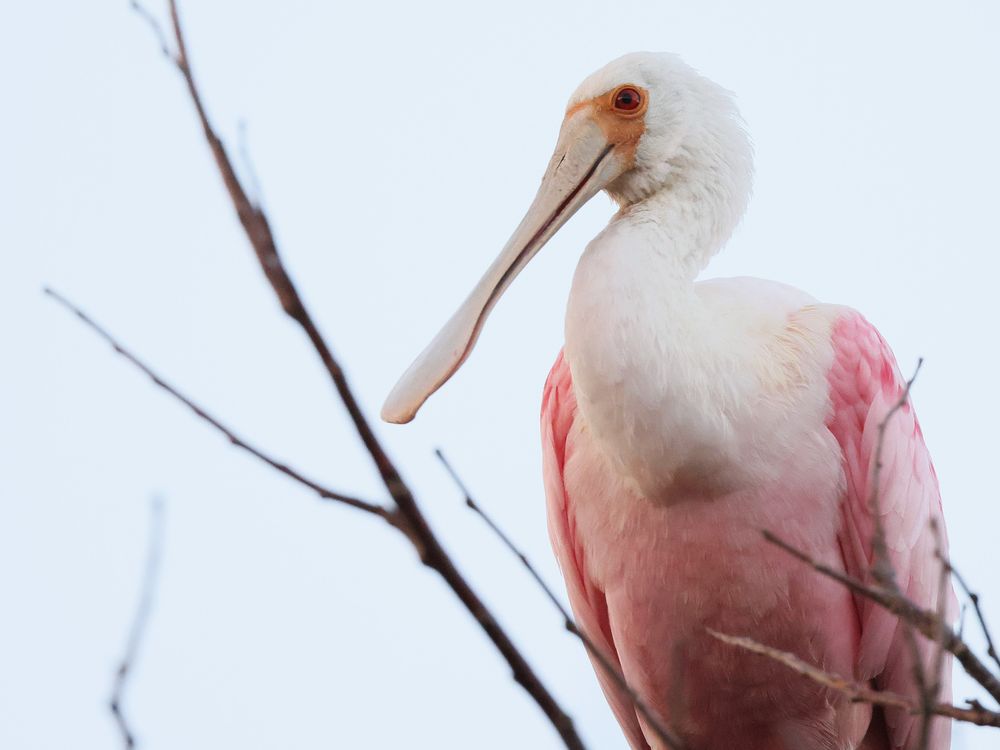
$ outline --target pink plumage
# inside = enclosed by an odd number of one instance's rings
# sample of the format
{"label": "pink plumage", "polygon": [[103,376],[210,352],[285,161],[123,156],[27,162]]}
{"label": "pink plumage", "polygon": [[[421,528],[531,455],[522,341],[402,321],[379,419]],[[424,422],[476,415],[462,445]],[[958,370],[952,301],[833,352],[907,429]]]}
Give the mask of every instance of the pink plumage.
{"label": "pink plumage", "polygon": [[[882,518],[891,563],[901,591],[912,600],[935,612],[939,608],[940,564],[936,554],[947,556],[947,540],[937,478],[913,408],[907,400],[887,421],[887,414],[902,398],[906,386],[889,347],[874,327],[858,314],[840,317],[831,333],[835,356],[829,375],[831,410],[827,425],[842,450],[845,479],[843,526],[839,539],[846,572],[856,578],[870,582],[874,556],[872,545],[875,532],[873,497]],[[855,601],[862,633],[857,671],[863,679],[873,678],[880,689],[914,695],[911,661],[898,619],[866,599],[859,597]],[[915,747],[917,718],[895,709],[888,714],[887,720],[894,747]],[[930,748],[948,747],[950,728],[946,720],[934,720]],[[879,488],[873,488],[879,428],[885,422]],[[931,665],[933,644],[918,636],[918,647],[925,664]],[[950,584],[944,608],[949,619],[953,618],[957,607]],[[942,694],[951,696],[950,658],[943,672]]]}
{"label": "pink plumage", "polygon": [[[727,653],[704,632],[705,627],[762,640],[849,677],[872,681],[880,688],[913,696],[917,695],[902,629],[895,617],[861,597],[852,597],[795,559],[746,538],[762,530],[746,527],[740,507],[747,497],[716,499],[708,514],[674,506],[657,509],[624,487],[598,501],[604,505],[620,503],[641,511],[629,539],[631,561],[627,579],[610,580],[618,589],[609,595],[604,582],[592,574],[586,550],[620,544],[621,537],[576,509],[583,493],[587,502],[608,487],[591,477],[595,451],[585,430],[574,430],[577,407],[570,368],[561,352],[545,385],[542,409],[542,443],[550,535],[580,627],[620,666],[645,701],[670,725],[680,727],[695,747],[786,748],[917,748],[918,719],[896,710],[870,724],[870,712],[766,662],[764,657]],[[813,542],[808,552],[862,580],[872,580],[874,520],[869,506],[879,425],[902,396],[905,384],[889,348],[872,325],[850,310],[837,316],[829,336],[833,355],[826,379],[829,393],[827,419],[815,429],[829,431],[840,451],[829,459],[841,467],[837,481],[834,533]],[[940,530],[943,555],[947,553],[937,480],[912,408],[907,402],[886,424],[879,504],[892,563],[902,592],[923,606],[937,609],[939,576],[932,522]],[[724,566],[734,548],[747,552],[741,565],[763,568],[780,603],[766,612],[758,607],[759,591],[742,598],[727,586],[738,586],[740,577]],[[655,747],[655,734],[645,732],[632,704],[595,662],[595,669],[615,714],[633,748]],[[676,526],[700,548],[692,589],[683,590],[670,566],[678,555],[665,549]],[[951,727],[945,720],[934,719],[930,749],[948,748]],[[694,622],[677,611],[700,596],[716,605],[702,606]],[[920,651],[929,675],[933,673],[932,644],[920,638]],[[826,607],[808,603],[802,593],[811,589],[830,597]],[[658,641],[615,636],[635,629],[658,633]],[[792,501],[809,512],[825,497],[795,497]],[[583,476],[569,477],[577,453],[584,453]],[[945,665],[942,694],[950,695],[950,660]],[[710,684],[714,676],[727,674],[737,685]],[[754,694],[754,685],[774,681],[768,695]],[[771,530],[789,533],[786,517]],[[677,665],[679,651],[696,654]],[[745,630],[746,621],[771,619]],[[644,577],[653,581],[644,587],[635,583]]]}

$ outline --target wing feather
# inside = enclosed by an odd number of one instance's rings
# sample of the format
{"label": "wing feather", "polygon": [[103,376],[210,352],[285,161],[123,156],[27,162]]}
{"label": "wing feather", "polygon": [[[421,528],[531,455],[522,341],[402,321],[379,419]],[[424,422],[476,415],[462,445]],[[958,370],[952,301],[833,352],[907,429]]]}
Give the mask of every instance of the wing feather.
{"label": "wing feather", "polygon": [[[887,344],[869,322],[853,311],[838,318],[832,333],[834,357],[829,376],[831,411],[828,426],[841,447],[845,477],[840,545],[847,573],[870,583],[874,556],[872,544],[876,527],[872,497],[879,428],[905,391],[905,381]],[[934,555],[937,543],[933,526],[937,527],[943,554],[948,554],[938,482],[912,406],[908,402],[886,422],[877,500],[891,560],[901,591],[924,608],[939,608],[939,566]],[[918,693],[905,634],[896,617],[864,598],[855,599],[862,631],[858,667],[860,678],[875,680],[877,687],[917,697]],[[918,718],[899,710],[886,711],[886,721],[893,750],[915,750],[919,741]],[[944,750],[949,746],[950,726],[946,720],[935,719],[929,750]],[[929,675],[936,646],[917,634],[920,659]],[[951,698],[951,661],[945,663],[942,685],[942,699]],[[950,621],[956,611],[955,596],[949,585],[945,606]]]}

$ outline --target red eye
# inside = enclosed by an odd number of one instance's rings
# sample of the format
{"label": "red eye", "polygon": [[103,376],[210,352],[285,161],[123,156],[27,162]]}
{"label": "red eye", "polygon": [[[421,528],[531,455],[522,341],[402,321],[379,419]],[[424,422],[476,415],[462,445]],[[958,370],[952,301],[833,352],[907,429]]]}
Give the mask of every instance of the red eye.
{"label": "red eye", "polygon": [[614,102],[614,108],[619,111],[630,112],[634,111],[639,108],[642,102],[641,95],[636,89],[629,87],[621,88],[615,95]]}

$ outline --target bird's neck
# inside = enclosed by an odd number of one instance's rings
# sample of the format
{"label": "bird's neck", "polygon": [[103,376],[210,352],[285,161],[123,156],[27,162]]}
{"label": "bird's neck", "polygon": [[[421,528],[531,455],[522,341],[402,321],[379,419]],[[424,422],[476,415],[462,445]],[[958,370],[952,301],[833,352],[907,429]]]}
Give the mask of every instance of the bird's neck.
{"label": "bird's neck", "polygon": [[709,257],[724,243],[739,217],[727,214],[724,206],[696,186],[677,184],[624,208],[588,247],[580,261],[573,282],[566,322],[566,351],[581,415],[590,429],[622,469],[647,496],[662,492],[662,483],[675,483],[683,472],[724,477],[714,460],[724,461],[728,429],[722,406],[735,396],[721,391],[732,387],[732,381],[717,376],[727,370],[732,348],[696,289],[694,279]]}

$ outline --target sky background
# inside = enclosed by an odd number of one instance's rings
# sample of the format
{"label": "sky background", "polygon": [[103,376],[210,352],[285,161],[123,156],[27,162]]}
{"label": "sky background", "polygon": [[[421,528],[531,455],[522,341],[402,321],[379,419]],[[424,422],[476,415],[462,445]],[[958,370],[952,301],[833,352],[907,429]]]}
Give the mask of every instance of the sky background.
{"label": "sky background", "polygon": [[[281,315],[238,227],[178,76],[127,2],[54,1],[11,5],[0,30],[4,114],[0,122],[0,598],[0,748],[120,748],[105,702],[138,591],[151,495],[166,500],[166,549],[155,611],[125,704],[143,748],[558,748],[558,738],[467,614],[435,575],[420,568],[408,543],[376,520],[324,503],[234,448],[142,377],[40,292],[49,283],[78,302],[163,374],[257,444],[334,487],[379,500],[384,494],[305,338]],[[927,358],[913,395],[941,481],[954,561],[983,593],[988,616],[1000,624],[1000,580],[997,571],[997,327],[1000,9],[996,2],[680,2],[327,3],[316,0],[190,0],[181,5],[192,59],[211,115],[223,135],[235,142],[241,120],[285,261],[372,419],[397,377],[491,261],[531,200],[554,143],[566,99],[584,75],[633,49],[672,50],[736,94],[756,146],[756,193],[741,229],[706,276],[751,275],[780,280],[863,311],[892,343],[904,373]],[[471,513],[431,453],[440,445],[483,504],[561,591],[545,530],[537,420],[542,383],[561,342],[563,312],[575,259],[612,212],[601,196],[580,211],[517,281],[492,316],[474,357],[408,428],[377,426],[453,555],[576,720],[591,748],[625,748],[581,649],[523,571]],[[961,729],[955,748],[992,747],[997,735]],[[956,697],[973,694],[959,678]]]}

